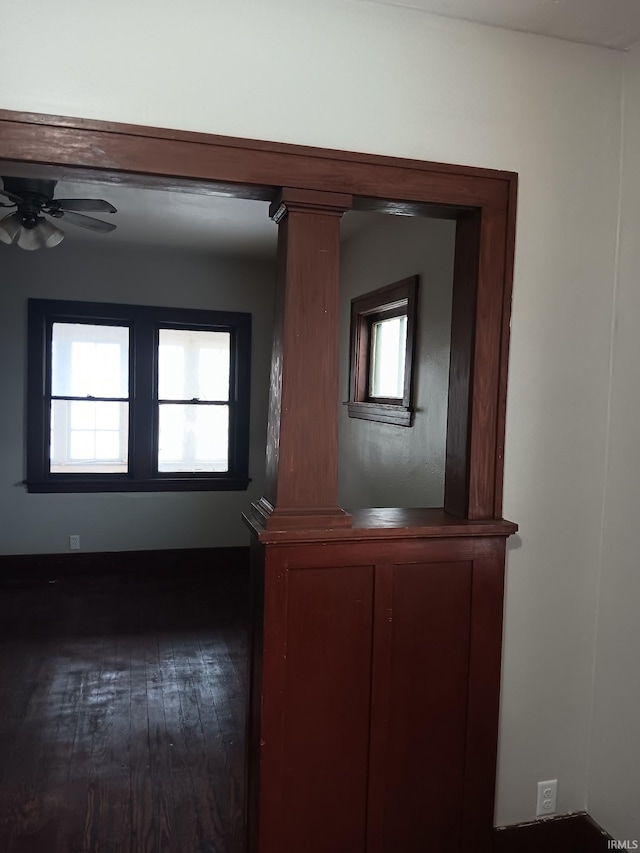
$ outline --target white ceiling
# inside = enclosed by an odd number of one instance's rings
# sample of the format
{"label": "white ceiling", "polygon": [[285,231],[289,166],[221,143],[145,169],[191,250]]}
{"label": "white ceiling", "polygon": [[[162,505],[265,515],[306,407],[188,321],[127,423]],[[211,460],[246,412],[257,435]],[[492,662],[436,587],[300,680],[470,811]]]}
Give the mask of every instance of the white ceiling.
{"label": "white ceiling", "polygon": [[268,218],[268,202],[239,199],[177,191],[169,191],[110,184],[104,185],[58,181],[54,198],[104,198],[117,208],[117,214],[95,214],[96,218],[111,222],[117,226],[116,230],[108,234],[96,233],[64,222],[64,217],[54,223],[65,231],[65,239],[104,245],[162,246],[168,248],[204,251],[220,255],[240,255],[258,257],[275,257],[277,234],[277,226]]}
{"label": "white ceiling", "polygon": [[626,50],[640,41],[640,0],[361,0],[386,5],[407,7],[442,16],[467,20],[507,29],[522,31],[621,50]]}

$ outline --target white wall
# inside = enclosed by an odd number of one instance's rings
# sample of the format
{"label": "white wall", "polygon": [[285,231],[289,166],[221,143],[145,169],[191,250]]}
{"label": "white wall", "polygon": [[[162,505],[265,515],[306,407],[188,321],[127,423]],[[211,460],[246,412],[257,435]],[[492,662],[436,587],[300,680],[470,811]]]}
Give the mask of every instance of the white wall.
{"label": "white wall", "polygon": [[[506,442],[505,515],[521,523],[520,535],[509,547],[497,822],[513,822],[534,817],[536,779],[559,778],[559,810],[580,809],[586,805],[586,779],[606,421],[610,321],[617,211],[622,55],[611,51],[434,17],[412,10],[350,0],[218,0],[111,2],[2,0],[3,48],[0,60],[0,103],[6,108],[91,117],[515,170],[520,173],[520,184]],[[24,62],[24,44],[36,61]]]}
{"label": "white wall", "polygon": [[416,274],[420,276],[416,325],[417,337],[413,403],[416,410],[411,428],[350,418],[346,406],[340,406],[339,460],[340,504],[348,508],[375,506],[402,507],[443,506],[454,244],[456,223],[449,221],[378,214],[370,226],[346,241],[341,250],[340,401],[348,400],[350,317],[351,299]]}
{"label": "white wall", "polygon": [[[191,253],[138,249],[77,247],[70,237],[56,249],[30,253],[0,244],[0,396],[3,413],[0,422],[0,554],[68,552],[69,534],[80,534],[82,551],[106,551],[248,545],[248,535],[239,517],[263,491],[269,364],[272,336],[275,271],[272,264],[217,259]],[[224,492],[80,494],[28,494],[21,482],[26,475],[24,449],[27,298],[31,297],[145,304],[175,307],[249,311],[253,314],[251,380],[250,484],[248,491]]]}
{"label": "white wall", "polygon": [[637,534],[640,499],[640,292],[638,272],[640,268],[640,91],[640,48],[626,56],[624,93],[625,97],[619,267],[613,344],[611,399],[601,577],[598,613],[594,708],[589,786],[589,808],[594,817],[618,839],[640,839],[640,675],[637,667],[640,654],[640,552]]}

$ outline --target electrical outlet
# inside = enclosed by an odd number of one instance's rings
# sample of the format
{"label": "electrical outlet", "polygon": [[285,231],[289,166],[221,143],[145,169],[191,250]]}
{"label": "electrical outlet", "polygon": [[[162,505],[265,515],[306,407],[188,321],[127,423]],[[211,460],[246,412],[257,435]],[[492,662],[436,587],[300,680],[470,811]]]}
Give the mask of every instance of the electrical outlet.
{"label": "electrical outlet", "polygon": [[555,814],[557,806],[557,780],[538,781],[537,794],[537,805],[536,816],[545,816]]}
{"label": "electrical outlet", "polygon": [[69,550],[80,550],[80,538],[79,534],[69,535]]}

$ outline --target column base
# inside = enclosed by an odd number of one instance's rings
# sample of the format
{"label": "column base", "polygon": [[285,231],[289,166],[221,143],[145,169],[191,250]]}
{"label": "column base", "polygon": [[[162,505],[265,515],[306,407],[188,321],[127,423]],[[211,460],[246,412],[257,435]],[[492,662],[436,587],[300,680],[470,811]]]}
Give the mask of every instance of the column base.
{"label": "column base", "polygon": [[274,507],[266,498],[262,497],[251,505],[253,518],[267,530],[316,529],[347,528],[352,524],[351,515],[339,507],[318,507],[298,508]]}

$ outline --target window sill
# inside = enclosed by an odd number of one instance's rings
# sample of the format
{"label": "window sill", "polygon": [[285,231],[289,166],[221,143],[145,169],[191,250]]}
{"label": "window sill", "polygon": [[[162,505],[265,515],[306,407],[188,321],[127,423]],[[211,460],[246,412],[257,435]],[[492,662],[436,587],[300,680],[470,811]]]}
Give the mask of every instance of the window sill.
{"label": "window sill", "polygon": [[362,419],[406,427],[412,427],[412,417],[413,413],[411,409],[407,407],[398,405],[349,401],[347,404],[349,417]]}
{"label": "window sill", "polygon": [[79,480],[67,479],[63,480],[25,481],[26,490],[30,493],[103,493],[158,492],[215,491],[246,491],[251,478],[232,477],[211,479],[202,477],[186,478],[179,478],[175,477],[164,479],[160,478],[144,481],[137,481],[130,479],[96,480]]}

